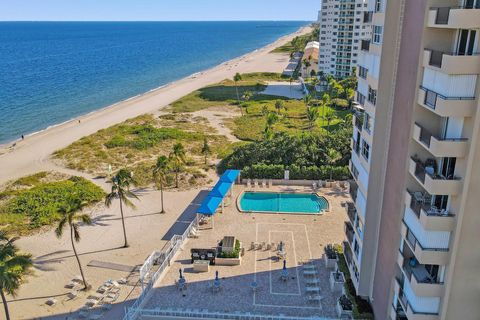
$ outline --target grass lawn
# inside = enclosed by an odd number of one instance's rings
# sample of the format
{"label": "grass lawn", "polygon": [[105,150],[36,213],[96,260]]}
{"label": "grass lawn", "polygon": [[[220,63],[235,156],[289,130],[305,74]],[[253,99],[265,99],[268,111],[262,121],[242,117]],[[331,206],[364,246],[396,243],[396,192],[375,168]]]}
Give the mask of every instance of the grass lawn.
{"label": "grass lawn", "polygon": [[18,235],[27,234],[36,229],[56,223],[60,218],[59,208],[66,204],[65,200],[70,194],[75,193],[87,204],[93,204],[103,200],[105,195],[102,189],[86,179],[78,177],[72,177],[62,174],[50,172],[39,172],[39,173],[21,178],[15,181],[6,184],[0,191],[0,227],[11,233]]}
{"label": "grass lawn", "polygon": [[[242,80],[237,83],[240,98],[246,90],[255,93],[248,103],[241,101],[243,116],[228,121],[228,125],[238,139],[246,141],[257,141],[262,139],[266,121],[265,110],[276,112],[275,105],[276,100],[284,100],[285,108],[280,113],[279,121],[273,127],[274,132],[287,132],[293,134],[298,134],[306,130],[317,131],[328,130],[335,130],[338,125],[350,112],[344,108],[333,108],[328,106],[324,108],[319,108],[320,117],[311,130],[307,116],[306,107],[303,101],[281,97],[259,94],[266,86],[266,81],[289,81],[279,74],[271,73],[242,74]],[[171,105],[171,110],[175,113],[188,113],[212,107],[227,106],[233,108],[238,108],[235,84],[232,80],[225,80],[220,83],[200,89],[178,100]],[[330,110],[335,113],[336,118],[330,124],[328,129],[328,121],[321,117]]]}
{"label": "grass lawn", "polygon": [[[231,147],[224,136],[213,134],[215,130],[207,125],[205,118],[193,117],[189,114],[169,114],[158,117],[147,114],[126,121],[120,124],[101,130],[94,134],[83,138],[63,149],[56,152],[53,156],[69,168],[104,176],[108,174],[108,166],[111,165],[114,172],[125,167],[133,171],[136,180],[141,187],[153,183],[152,172],[152,167],[159,155],[169,156],[174,144],[179,142],[183,144],[186,151],[187,159],[184,172],[181,177],[181,184],[193,186],[204,182],[205,175],[202,171],[204,167],[204,156],[200,153],[205,136],[211,149],[211,157],[217,157],[229,152]],[[170,178],[169,183],[174,182]]]}

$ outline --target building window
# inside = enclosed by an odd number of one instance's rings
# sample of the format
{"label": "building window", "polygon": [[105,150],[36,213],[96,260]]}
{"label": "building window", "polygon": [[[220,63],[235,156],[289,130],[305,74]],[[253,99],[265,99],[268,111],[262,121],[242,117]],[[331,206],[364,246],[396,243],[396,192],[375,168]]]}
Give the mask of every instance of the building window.
{"label": "building window", "polygon": [[368,92],[368,101],[374,105],[376,105],[377,91],[377,90],[372,89],[369,85]]}
{"label": "building window", "polygon": [[382,10],[382,0],[375,0],[375,12],[381,12]]}
{"label": "building window", "polygon": [[370,134],[371,132],[372,122],[372,118],[370,116],[366,111],[364,114],[364,123],[363,121],[364,129]]}
{"label": "building window", "polygon": [[376,44],[381,44],[382,42],[382,26],[373,26],[372,42]]}
{"label": "building window", "polygon": [[370,147],[369,145],[366,141],[362,139],[362,155],[368,162],[369,158]]}
{"label": "building window", "polygon": [[358,73],[359,77],[363,78],[364,79],[368,78],[367,77],[368,70],[365,68],[361,66],[358,67],[359,72]]}
{"label": "building window", "polygon": [[360,105],[364,105],[365,103],[365,96],[359,92],[357,92],[357,101]]}

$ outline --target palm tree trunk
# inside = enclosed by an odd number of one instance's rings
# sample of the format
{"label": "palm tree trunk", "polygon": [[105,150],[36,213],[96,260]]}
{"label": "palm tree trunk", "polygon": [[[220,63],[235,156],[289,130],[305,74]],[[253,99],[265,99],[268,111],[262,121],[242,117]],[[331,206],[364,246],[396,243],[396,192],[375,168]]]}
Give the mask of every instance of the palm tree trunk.
{"label": "palm tree trunk", "polygon": [[123,199],[119,198],[120,204],[121,217],[123,230],[124,238],[124,246],[122,247],[127,248],[128,246],[126,231],[124,217],[123,209],[122,200]]}
{"label": "palm tree trunk", "polygon": [[2,288],[1,290],[0,288],[0,293],[4,307],[5,312],[6,320],[10,320],[10,318],[7,302],[5,295]]}
{"label": "palm tree trunk", "polygon": [[164,209],[164,205],[163,190],[163,184],[161,181],[160,185],[161,197],[161,213],[165,213]]}
{"label": "palm tree trunk", "polygon": [[71,225],[70,226],[70,232],[72,248],[74,252],[75,257],[77,261],[84,286],[84,290],[88,290],[89,287],[86,281],[81,264],[80,260],[78,256],[74,242],[73,229]]}

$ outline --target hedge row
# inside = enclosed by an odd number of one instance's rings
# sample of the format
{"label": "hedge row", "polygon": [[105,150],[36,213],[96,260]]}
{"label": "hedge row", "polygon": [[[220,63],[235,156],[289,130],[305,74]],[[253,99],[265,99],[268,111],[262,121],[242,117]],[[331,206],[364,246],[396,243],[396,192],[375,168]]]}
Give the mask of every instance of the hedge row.
{"label": "hedge row", "polygon": [[301,167],[296,165],[292,165],[287,168],[284,165],[277,165],[257,164],[250,167],[246,166],[242,171],[242,178],[259,179],[284,179],[284,170],[289,169],[289,178],[292,180],[326,180],[331,178],[335,180],[345,180],[350,178],[350,173],[347,166],[328,166],[328,165],[317,167],[318,166]]}

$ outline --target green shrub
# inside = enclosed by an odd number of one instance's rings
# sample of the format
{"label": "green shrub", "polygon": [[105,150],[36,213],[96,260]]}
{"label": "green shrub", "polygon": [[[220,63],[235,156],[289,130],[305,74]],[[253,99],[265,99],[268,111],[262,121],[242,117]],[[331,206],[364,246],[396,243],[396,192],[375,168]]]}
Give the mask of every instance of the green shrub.
{"label": "green shrub", "polygon": [[[91,204],[103,200],[104,194],[102,189],[84,178],[78,177],[73,177],[67,180],[45,183],[41,183],[30,189],[19,191],[3,205],[0,208],[0,224],[4,224],[4,214],[7,220],[11,220],[13,214],[17,219],[18,226],[12,225],[8,226],[13,229],[21,229],[26,225],[27,229],[31,229],[54,223],[60,219],[60,215],[57,210],[66,204],[66,200],[70,194],[77,194],[80,199],[87,204]],[[8,221],[11,225],[12,221]]]}
{"label": "green shrub", "polygon": [[239,240],[237,238],[235,242],[235,247],[233,251],[229,252],[220,252],[218,255],[219,258],[238,258],[240,257],[241,245]]}

